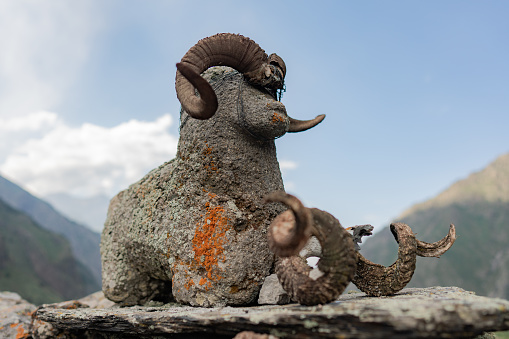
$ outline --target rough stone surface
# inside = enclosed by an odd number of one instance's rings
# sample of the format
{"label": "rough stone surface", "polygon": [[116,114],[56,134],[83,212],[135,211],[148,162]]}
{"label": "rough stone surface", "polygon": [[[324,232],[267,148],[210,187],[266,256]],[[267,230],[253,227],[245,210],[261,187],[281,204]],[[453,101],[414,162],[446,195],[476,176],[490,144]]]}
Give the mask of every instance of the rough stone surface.
{"label": "rough stone surface", "polygon": [[180,139],[176,158],[151,171],[146,176],[112,199],[102,235],[101,249],[103,269],[103,291],[110,300],[128,305],[142,304],[149,300],[169,301],[172,295],[177,302],[198,306],[246,305],[255,302],[264,279],[271,273],[274,257],[268,248],[266,232],[271,220],[286,208],[279,204],[264,204],[263,199],[268,193],[277,190],[284,190],[273,138],[284,134],[290,124],[284,106],[266,93],[247,84],[239,73],[227,67],[214,67],[203,73],[215,89],[220,107],[213,117],[207,120],[195,120],[182,111]]}
{"label": "rough stone surface", "polygon": [[266,277],[262,286],[258,300],[258,304],[263,305],[284,305],[290,303],[291,301],[290,297],[286,291],[282,287],[276,274],[272,274]]}
{"label": "rough stone surface", "polygon": [[[116,304],[105,298],[104,294],[100,291],[78,300],[73,300],[52,304],[43,305],[37,309],[43,308],[62,309],[68,310],[82,308],[101,309],[113,307],[118,307]],[[80,338],[82,335],[75,335],[65,330],[54,327],[51,323],[43,321],[34,316],[30,328],[30,334],[33,338],[40,339],[50,339],[54,338],[67,339]]]}
{"label": "rough stone surface", "polygon": [[283,338],[330,338],[335,337],[354,338],[470,338],[491,331],[509,330],[509,301],[479,296],[456,287],[433,287],[423,289],[407,288],[390,297],[368,297],[362,292],[344,294],[335,302],[325,305],[311,306],[300,306],[295,304],[280,306],[198,308],[171,304],[155,307],[144,307],[138,306],[119,308],[93,309],[89,308],[67,309],[54,308],[50,305],[39,309],[35,315],[36,319],[50,323],[56,328],[66,331],[69,338],[95,334],[99,338],[134,337],[144,338],[173,335],[179,336],[198,337],[202,336],[231,338],[240,332],[251,331],[260,334],[269,334]]}
{"label": "rough stone surface", "polygon": [[31,320],[32,313],[37,307],[22,299],[18,294],[11,292],[0,292],[0,338],[23,338],[28,336]]}

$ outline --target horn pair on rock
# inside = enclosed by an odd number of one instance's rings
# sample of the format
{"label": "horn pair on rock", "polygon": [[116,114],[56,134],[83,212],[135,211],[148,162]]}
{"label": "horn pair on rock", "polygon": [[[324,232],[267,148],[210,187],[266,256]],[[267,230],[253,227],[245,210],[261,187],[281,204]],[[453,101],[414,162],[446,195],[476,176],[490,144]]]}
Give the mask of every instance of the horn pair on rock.
{"label": "horn pair on rock", "polygon": [[[354,243],[360,242],[360,238],[365,235],[371,235],[372,225],[352,226],[353,238],[330,213],[313,208],[307,208],[294,196],[281,192],[273,192],[266,197],[266,202],[281,202],[291,208],[276,217],[270,225],[268,235],[269,247],[276,255],[276,273],[283,287],[295,301],[305,305],[323,304],[337,299],[351,280],[362,291],[371,296],[391,295],[401,290],[410,280],[415,270],[416,256],[439,257],[451,247],[456,238],[455,227],[451,224],[448,235],[441,240],[431,244],[417,240],[410,227],[403,223],[394,223],[389,227],[399,245],[398,258],[395,263],[388,267],[373,263],[362,256],[354,247]],[[312,235],[316,236],[323,248],[317,269],[311,269],[303,258],[297,255]]]}
{"label": "horn pair on rock", "polygon": [[[413,275],[416,265],[416,256],[429,257],[439,257],[447,251],[452,246],[456,239],[455,225],[451,224],[447,235],[442,239],[433,243],[427,243],[416,239],[415,235],[410,227],[403,223],[398,222],[390,224],[390,230],[399,246],[397,260],[391,265],[387,267],[372,262],[367,259],[357,251],[357,267],[355,275],[352,281],[360,290],[371,296],[383,296],[395,294],[406,286],[410,281]],[[353,226],[349,229],[355,230],[361,228],[374,228],[370,225]],[[364,235],[371,235],[370,230]]]}
{"label": "horn pair on rock", "polygon": [[[314,208],[307,208],[294,196],[281,192],[273,192],[266,197],[266,202],[280,202],[286,204],[290,209],[278,215],[271,223],[268,234],[269,248],[277,256],[275,270],[282,286],[292,299],[304,305],[310,305],[323,304],[336,300],[344,290],[355,274],[357,257],[350,234],[342,227],[337,219],[327,212]],[[304,258],[297,255],[306,244],[312,235],[316,236],[321,245],[321,257],[318,263],[318,267],[314,269],[308,266]]]}
{"label": "horn pair on rock", "polygon": [[[218,107],[217,97],[212,87],[200,74],[211,66],[229,66],[242,73],[251,84],[276,90],[283,88],[284,79],[286,72],[286,66],[282,58],[275,54],[268,56],[260,46],[249,38],[236,34],[220,33],[201,40],[188,51],[177,65],[177,70],[175,84],[177,96],[184,109],[191,117],[203,120],[211,118],[215,113]],[[288,132],[299,132],[312,128],[323,120],[326,115],[320,115],[313,119],[305,121],[289,118],[290,124]],[[196,96],[195,88],[200,96]]]}

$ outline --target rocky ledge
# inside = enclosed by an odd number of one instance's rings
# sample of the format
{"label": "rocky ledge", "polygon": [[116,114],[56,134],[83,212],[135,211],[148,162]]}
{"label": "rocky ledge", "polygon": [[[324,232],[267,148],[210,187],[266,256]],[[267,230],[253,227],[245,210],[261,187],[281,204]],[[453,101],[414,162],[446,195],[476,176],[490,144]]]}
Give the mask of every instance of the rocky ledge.
{"label": "rocky ledge", "polygon": [[25,338],[29,336],[29,330],[33,312],[37,307],[22,299],[18,294],[10,292],[0,292],[0,338]]}
{"label": "rocky ledge", "polygon": [[[29,331],[24,337],[45,338],[57,337],[62,338],[202,338],[231,338],[235,336],[245,338],[327,338],[331,337],[354,338],[466,338],[475,337],[486,332],[509,330],[509,301],[479,296],[456,287],[433,287],[424,289],[408,288],[391,297],[368,297],[363,293],[357,292],[344,294],[334,303],[310,307],[294,304],[245,307],[200,308],[173,304],[137,306],[121,308],[105,300],[101,293],[83,300],[41,306],[34,312]],[[23,322],[22,318],[10,317],[12,321]],[[243,331],[249,331],[267,335],[259,336]],[[15,326],[3,323],[14,330]],[[19,310],[25,314],[28,309]]]}

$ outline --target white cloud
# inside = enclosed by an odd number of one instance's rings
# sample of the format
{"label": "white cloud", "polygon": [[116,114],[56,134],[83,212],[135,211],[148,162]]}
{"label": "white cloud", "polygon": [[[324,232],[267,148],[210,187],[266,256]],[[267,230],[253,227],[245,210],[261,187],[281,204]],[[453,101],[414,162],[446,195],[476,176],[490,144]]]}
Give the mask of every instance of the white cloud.
{"label": "white cloud", "polygon": [[[48,112],[39,112],[22,118],[4,119],[1,123],[0,143],[6,145],[10,143],[9,149],[2,149],[4,161],[0,165],[0,172],[37,194],[42,196],[53,193],[62,192],[83,197],[99,194],[113,195],[139,179],[151,169],[174,157],[177,145],[177,138],[169,133],[168,129],[172,123],[171,115],[163,115],[155,121],[148,122],[133,120],[108,128],[86,123],[78,127],[69,126],[59,119],[56,114]],[[24,140],[18,135],[25,135]],[[15,145],[10,141],[15,139]]]}
{"label": "white cloud", "polygon": [[286,180],[284,180],[284,185],[285,191],[291,194],[292,192],[296,190],[296,186],[295,182]]}
{"label": "white cloud", "polygon": [[38,112],[32,113],[25,116],[18,116],[10,119],[6,118],[0,118],[0,132],[11,132],[34,131],[38,131],[47,127],[53,126],[57,121],[57,116],[55,113],[44,111],[40,111]]}
{"label": "white cloud", "polygon": [[297,168],[298,166],[299,165],[295,162],[290,160],[279,160],[279,164],[283,179],[285,190],[286,191],[294,191],[296,188],[295,182],[286,179],[286,176],[289,170],[293,170]]}
{"label": "white cloud", "polygon": [[298,166],[299,165],[295,162],[290,160],[280,160],[279,163],[281,171],[284,172],[288,170],[292,170],[297,168]]}
{"label": "white cloud", "polygon": [[24,115],[41,108],[49,109],[60,101],[66,89],[80,71],[89,54],[94,36],[101,26],[102,21],[98,11],[94,9],[94,2],[88,1],[78,1],[56,0],[49,1],[27,0],[2,0],[0,4],[0,44],[1,48],[0,59],[0,116],[9,117]]}

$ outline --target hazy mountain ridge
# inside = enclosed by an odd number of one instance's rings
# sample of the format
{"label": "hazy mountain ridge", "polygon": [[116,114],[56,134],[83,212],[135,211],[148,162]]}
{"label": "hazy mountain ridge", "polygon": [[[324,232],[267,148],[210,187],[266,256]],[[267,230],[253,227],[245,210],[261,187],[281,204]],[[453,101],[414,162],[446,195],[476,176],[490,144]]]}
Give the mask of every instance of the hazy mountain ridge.
{"label": "hazy mountain ridge", "polygon": [[[452,248],[439,259],[431,258],[418,258],[417,267],[409,287],[423,287],[439,285],[455,285],[487,296],[509,298],[509,153],[501,156],[481,171],[471,174],[468,178],[458,181],[436,197],[412,207],[395,220],[407,223],[417,234],[418,239],[429,242],[437,241],[447,234],[449,223],[455,224],[458,237]],[[396,260],[397,252],[397,244],[388,228],[385,228],[365,241],[362,252],[369,260],[386,265],[392,264]]]}
{"label": "hazy mountain ridge", "polygon": [[35,304],[50,303],[70,299],[75,299],[96,291],[100,288],[88,269],[73,256],[70,244],[64,237],[42,228],[24,213],[14,209],[0,200],[0,290],[5,290],[17,292],[29,301]]}
{"label": "hazy mountain ridge", "polygon": [[509,153],[496,158],[496,160],[480,171],[473,173],[466,178],[455,183],[435,197],[425,202],[415,205],[402,213],[401,218],[403,218],[418,211],[434,207],[439,207],[454,204],[469,204],[473,202],[509,202]]}
{"label": "hazy mountain ridge", "polygon": [[48,203],[32,195],[15,184],[0,176],[0,199],[14,209],[25,213],[36,223],[45,229],[54,232],[63,236],[69,240],[74,257],[86,267],[88,268],[94,279],[100,286],[101,282],[101,270],[100,251],[99,247],[100,241],[100,234],[93,231],[66,218],[61,215]]}
{"label": "hazy mountain ridge", "polygon": [[58,193],[45,196],[44,200],[48,201],[57,211],[69,219],[86,226],[96,232],[101,232],[105,221],[109,204],[110,198],[104,195],[100,195],[87,198],[78,198],[65,193]]}

